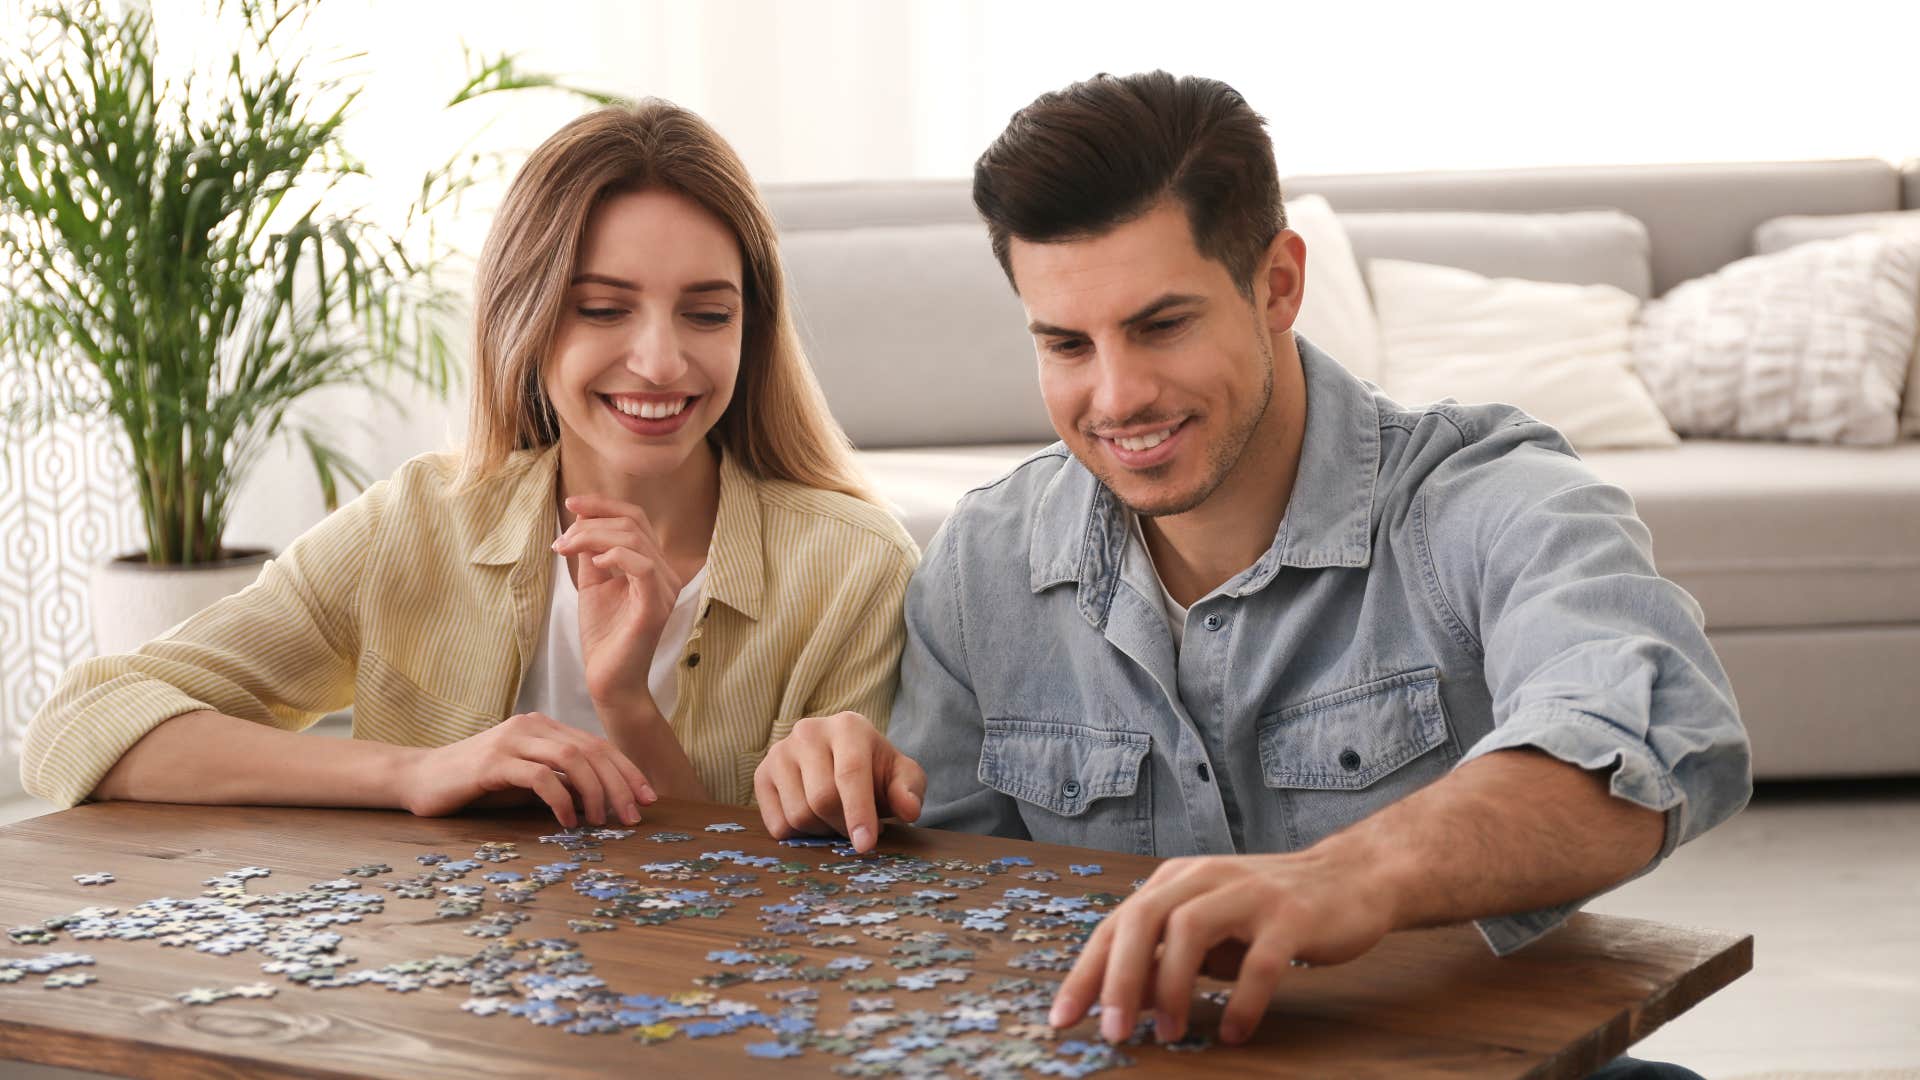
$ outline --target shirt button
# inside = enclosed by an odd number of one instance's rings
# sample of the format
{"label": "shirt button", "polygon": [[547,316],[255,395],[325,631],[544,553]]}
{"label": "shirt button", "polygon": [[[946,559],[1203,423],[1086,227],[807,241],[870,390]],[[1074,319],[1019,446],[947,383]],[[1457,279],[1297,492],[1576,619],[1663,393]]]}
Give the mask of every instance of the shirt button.
{"label": "shirt button", "polygon": [[687,666],[690,668],[697,667],[701,656],[697,653],[691,653],[687,659]]}
{"label": "shirt button", "polygon": [[1219,614],[1216,613],[1207,615],[1203,621],[1205,628],[1210,631],[1218,631],[1224,624],[1224,620]]}
{"label": "shirt button", "polygon": [[1347,771],[1351,772],[1356,771],[1361,767],[1362,761],[1361,756],[1352,747],[1342,751],[1338,759],[1341,766]]}
{"label": "shirt button", "polygon": [[1062,786],[1062,792],[1065,797],[1070,798],[1074,798],[1078,796],[1082,787],[1077,780],[1071,779],[1067,779]]}
{"label": "shirt button", "polygon": [[1207,763],[1202,762],[1197,765],[1197,773],[1201,782],[1210,782],[1210,770]]}

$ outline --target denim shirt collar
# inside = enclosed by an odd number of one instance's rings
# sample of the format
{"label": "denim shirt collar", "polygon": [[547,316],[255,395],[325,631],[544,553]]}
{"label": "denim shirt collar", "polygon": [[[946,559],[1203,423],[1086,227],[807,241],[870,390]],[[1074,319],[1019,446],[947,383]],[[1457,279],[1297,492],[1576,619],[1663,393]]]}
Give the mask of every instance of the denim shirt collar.
{"label": "denim shirt collar", "polygon": [[[1255,563],[1222,585],[1218,592],[1239,598],[1266,587],[1283,567],[1310,569],[1335,567],[1364,568],[1370,564],[1372,520],[1381,449],[1379,408],[1371,389],[1306,339],[1296,335],[1307,392],[1307,419],[1299,466],[1288,506],[1271,545]],[[1078,460],[1070,458],[1045,489],[1036,510],[1029,548],[1031,590],[1035,592],[1069,582],[1078,582],[1080,610],[1095,627],[1104,627],[1120,577],[1130,536],[1129,512]]]}

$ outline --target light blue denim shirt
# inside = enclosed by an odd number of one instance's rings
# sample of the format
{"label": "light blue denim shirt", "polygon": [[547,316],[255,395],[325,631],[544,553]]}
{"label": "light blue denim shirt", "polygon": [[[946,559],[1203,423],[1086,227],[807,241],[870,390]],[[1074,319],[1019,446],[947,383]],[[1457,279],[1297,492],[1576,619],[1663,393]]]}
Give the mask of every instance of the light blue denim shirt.
{"label": "light blue denim shirt", "polygon": [[[1506,405],[1401,407],[1300,338],[1308,414],[1298,478],[1272,546],[1252,565],[1192,605],[1176,652],[1152,564],[1131,531],[1129,512],[1059,444],[964,497],[928,549],[907,593],[908,638],[889,737],[929,772],[922,825],[1166,857],[1300,850],[1492,750],[1531,746],[1584,769],[1611,770],[1611,794],[1666,814],[1660,858],[1744,807],[1751,790],[1749,747],[1726,675],[1707,642],[1697,602],[1654,569],[1649,534],[1624,490],[1598,481],[1555,430]],[[1579,905],[1481,920],[1478,924],[1496,953],[1513,951],[1562,923]]]}

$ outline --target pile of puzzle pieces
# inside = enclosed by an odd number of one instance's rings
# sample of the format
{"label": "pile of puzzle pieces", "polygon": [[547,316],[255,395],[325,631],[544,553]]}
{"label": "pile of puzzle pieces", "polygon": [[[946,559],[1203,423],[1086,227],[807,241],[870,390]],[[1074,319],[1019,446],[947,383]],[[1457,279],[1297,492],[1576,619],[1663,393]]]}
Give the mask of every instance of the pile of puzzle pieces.
{"label": "pile of puzzle pieces", "polygon": [[[787,858],[718,849],[678,858],[649,858],[630,875],[606,865],[607,843],[632,840],[635,829],[581,827],[539,837],[559,855],[524,872],[502,867],[521,858],[513,842],[485,842],[466,859],[435,852],[418,855],[419,872],[400,874],[380,862],[347,869],[341,878],[286,892],[250,892],[248,883],[272,876],[269,867],[242,867],[209,879],[197,898],[151,898],[128,910],[95,906],[7,932],[17,945],[52,945],[61,940],[139,940],[221,956],[257,952],[262,972],[313,991],[368,986],[401,993],[459,985],[469,996],[459,1007],[473,1017],[511,1017],[581,1036],[626,1034],[642,1044],[739,1036],[744,1053],[771,1060],[822,1054],[843,1058],[834,1071],[851,1076],[1080,1077],[1133,1063],[1117,1046],[1098,1040],[1062,1039],[1045,1023],[1056,983],[1042,974],[1070,969],[1081,944],[1121,896],[1106,890],[1069,895],[1045,890],[1062,876],[1019,855],[981,862],[854,851],[843,839],[786,840]],[[705,956],[714,967],[689,989],[607,986],[573,937],[510,937],[542,890],[565,885],[594,903],[593,917],[567,920],[572,935],[719,917],[757,900],[759,933]],[[463,933],[487,942],[469,955],[438,955],[370,969],[356,967],[342,930],[392,901],[433,901],[439,918],[470,921]],[[73,951],[0,960],[0,984],[39,974],[48,990],[87,986],[94,957]],[[1027,947],[1007,963],[1028,975],[990,978],[975,973],[973,952],[949,927],[963,934],[1002,934]],[[186,988],[175,996],[186,1007],[276,994],[273,982]],[[822,986],[844,993],[848,1017],[835,1027],[819,1024]],[[691,844],[692,834],[662,831],[643,838],[656,846]],[[111,873],[75,875],[81,885],[112,885]],[[1207,1040],[1191,1035],[1168,1050],[1205,1050]],[[735,822],[719,822],[704,829],[713,835],[745,831]],[[1073,864],[1075,877],[1100,876],[1098,864]],[[1144,1020],[1129,1042],[1140,1043],[1150,1029]],[[809,963],[801,949],[833,955]]]}

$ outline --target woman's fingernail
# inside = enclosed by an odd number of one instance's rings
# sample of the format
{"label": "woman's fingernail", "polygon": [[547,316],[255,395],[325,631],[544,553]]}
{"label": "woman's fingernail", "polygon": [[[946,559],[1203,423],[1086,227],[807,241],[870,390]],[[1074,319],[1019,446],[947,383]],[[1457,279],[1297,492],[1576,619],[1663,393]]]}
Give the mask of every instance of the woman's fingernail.
{"label": "woman's fingernail", "polygon": [[1056,998],[1053,1003],[1049,1012],[1048,1023],[1050,1027],[1058,1028],[1064,1026],[1068,1012],[1067,1003],[1064,998]]}
{"label": "woman's fingernail", "polygon": [[1176,1038],[1172,1018],[1163,1010],[1154,1010],[1153,1019],[1156,1040],[1163,1043],[1172,1041]]}
{"label": "woman's fingernail", "polygon": [[1242,1041],[1245,1037],[1237,1022],[1229,1020],[1223,1020],[1220,1027],[1220,1036],[1223,1043],[1236,1044]]}
{"label": "woman's fingernail", "polygon": [[631,825],[638,823],[639,818],[638,808],[630,804],[622,807],[622,817],[624,824]]}
{"label": "woman's fingernail", "polygon": [[1100,1023],[1102,1038],[1111,1043],[1117,1043],[1123,1040],[1127,1034],[1127,1026],[1122,1011],[1116,1008],[1103,1009]]}
{"label": "woman's fingernail", "polygon": [[870,844],[872,837],[872,832],[869,827],[862,825],[855,827],[852,831],[851,838],[855,847],[863,850]]}

